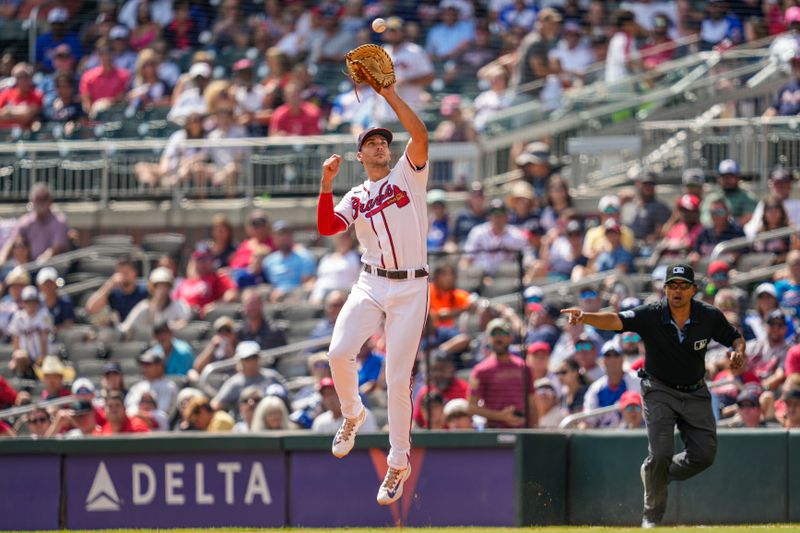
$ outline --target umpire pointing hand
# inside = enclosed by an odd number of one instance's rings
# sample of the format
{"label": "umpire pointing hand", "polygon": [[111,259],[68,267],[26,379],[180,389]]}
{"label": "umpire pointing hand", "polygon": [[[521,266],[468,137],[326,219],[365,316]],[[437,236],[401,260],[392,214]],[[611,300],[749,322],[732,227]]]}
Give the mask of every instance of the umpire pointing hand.
{"label": "umpire pointing hand", "polygon": [[[735,369],[744,365],[745,340],[727,320],[719,309],[694,299],[697,289],[692,268],[684,263],[668,266],[665,282],[665,299],[659,302],[641,306],[619,313],[587,313],[575,308],[561,310],[572,324],[584,323],[599,329],[636,332],[642,337],[646,350],[644,370],[639,372],[649,444],[649,453],[641,468],[645,496],[642,528],[655,527],[661,520],[666,508],[668,483],[673,480],[686,480],[713,464],[717,444],[715,419],[712,412],[710,393],[705,384],[705,354],[709,343],[712,339],[733,349],[729,353],[730,366]],[[684,452],[674,454],[674,429],[676,424],[685,445]]]}

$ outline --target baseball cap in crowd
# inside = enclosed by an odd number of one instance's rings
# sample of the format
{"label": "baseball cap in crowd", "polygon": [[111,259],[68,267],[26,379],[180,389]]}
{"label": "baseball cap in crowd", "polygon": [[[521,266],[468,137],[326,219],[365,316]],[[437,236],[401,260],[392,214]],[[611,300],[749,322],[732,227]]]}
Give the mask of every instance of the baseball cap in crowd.
{"label": "baseball cap in crowd", "polygon": [[483,196],[484,190],[483,184],[479,181],[473,181],[470,186],[469,191],[471,195],[479,196]]}
{"label": "baseball cap in crowd", "polygon": [[165,267],[158,267],[152,271],[149,277],[149,283],[154,285],[160,283],[174,284],[174,276],[171,270]]}
{"label": "baseball cap in crowd", "polygon": [[572,219],[566,225],[565,230],[568,235],[571,234],[582,233],[582,227],[581,223],[577,220]]}
{"label": "baseball cap in crowd", "polygon": [[619,400],[619,404],[620,410],[624,410],[631,405],[642,406],[642,400],[641,396],[638,392],[630,390],[623,393]]}
{"label": "baseball cap in crowd", "polygon": [[39,297],[38,291],[35,286],[29,285],[24,288],[21,294],[21,299],[23,302],[32,301],[38,301]]}
{"label": "baseball cap in crowd", "polygon": [[265,392],[265,396],[273,396],[278,397],[283,399],[287,399],[287,392],[285,388],[281,385],[277,383],[274,383],[266,387]]}
{"label": "baseball cap in crowd", "polygon": [[523,294],[525,299],[526,303],[541,303],[544,299],[544,293],[542,289],[537,286],[533,285],[526,288]]}
{"label": "baseball cap in crowd", "polygon": [[542,341],[538,341],[530,344],[527,349],[527,354],[531,355],[540,352],[545,351],[548,355],[551,353],[551,349],[549,343]]}
{"label": "baseball cap in crowd", "polygon": [[678,202],[678,207],[687,211],[694,212],[699,211],[701,201],[696,195],[690,194],[685,194],[681,196]]}
{"label": "baseball cap in crowd", "polygon": [[59,277],[57,271],[52,267],[44,267],[37,273],[36,280],[36,285],[41,285],[48,281],[51,281],[58,284]]}
{"label": "baseball cap in crowd", "polygon": [[463,398],[455,398],[448,401],[443,408],[443,413],[446,421],[461,416],[471,416],[469,413],[469,401]]}
{"label": "baseball cap in crowd", "polygon": [[139,363],[150,364],[155,363],[159,363],[164,361],[164,354],[163,350],[160,346],[156,346],[147,350],[138,357],[137,360]]}
{"label": "baseball cap in crowd", "polygon": [[566,34],[567,33],[572,33],[581,34],[583,30],[582,29],[581,25],[576,22],[572,20],[569,20],[564,23],[562,27],[562,32]]}
{"label": "baseball cap in crowd", "polygon": [[759,391],[753,387],[746,387],[737,397],[737,402],[736,402],[739,407],[759,407]]}
{"label": "baseball cap in crowd", "polygon": [[221,316],[214,321],[213,326],[213,330],[216,332],[220,330],[225,327],[228,327],[232,332],[235,328],[235,323],[231,317],[225,316]]}
{"label": "baseball cap in crowd", "polygon": [[6,285],[14,285],[19,284],[26,285],[30,285],[31,279],[29,273],[24,269],[18,266],[12,269],[6,276],[4,281]]}
{"label": "baseball cap in crowd", "polygon": [[111,40],[122,39],[127,39],[129,36],[129,31],[126,27],[121,25],[117,25],[112,28],[109,33],[109,37]]}
{"label": "baseball cap in crowd", "polygon": [[794,181],[794,175],[782,167],[778,167],[773,170],[770,175],[770,179],[774,182]]}
{"label": "baseball cap in crowd", "polygon": [[641,300],[637,297],[626,297],[621,301],[620,306],[620,311],[624,311],[632,309],[641,305]]}
{"label": "baseball cap in crowd", "polygon": [[387,129],[379,127],[372,127],[365,130],[358,136],[357,145],[358,150],[360,151],[365,140],[369,137],[373,135],[379,135],[385,138],[388,144],[391,145],[393,138],[393,134]]}
{"label": "baseball cap in crowd", "polygon": [[526,145],[522,153],[515,159],[515,163],[519,166],[523,166],[527,164],[550,164],[550,148],[545,142],[535,141]]}
{"label": "baseball cap in crowd", "polygon": [[692,267],[687,264],[675,264],[667,266],[665,284],[674,280],[685,281],[694,284],[695,282],[695,276]]}
{"label": "baseball cap in crowd", "polygon": [[725,159],[719,163],[718,168],[718,174],[722,176],[723,175],[739,175],[740,171],[738,163],[732,159]]}
{"label": "baseball cap in crowd", "polygon": [[551,379],[547,377],[543,377],[538,379],[534,383],[534,390],[539,391],[537,390],[544,389],[549,389],[555,392],[556,388]]}
{"label": "baseball cap in crowd", "polygon": [[211,69],[209,65],[203,62],[198,62],[193,64],[189,70],[189,78],[193,79],[198,77],[211,78]]}
{"label": "baseball cap in crowd", "polygon": [[277,233],[280,232],[286,232],[290,231],[289,224],[284,220],[278,220],[273,223],[272,228],[273,232]]}
{"label": "baseball cap in crowd", "polygon": [[69,18],[69,13],[65,8],[57,7],[49,11],[47,18],[47,22],[50,24],[65,23]]}
{"label": "baseball cap in crowd", "polygon": [[403,19],[397,16],[393,16],[386,19],[386,28],[392,30],[401,30],[403,27]]}
{"label": "baseball cap in crowd", "polygon": [[620,202],[619,198],[615,195],[604,195],[600,200],[598,204],[598,210],[603,213],[610,214],[619,212],[620,206]]}
{"label": "baseball cap in crowd", "polygon": [[764,294],[767,294],[777,299],[777,292],[773,284],[767,282],[759,284],[755,291],[756,298]]}
{"label": "baseball cap in crowd", "polygon": [[768,315],[766,321],[767,324],[770,324],[774,322],[779,322],[784,325],[788,324],[786,316],[782,310],[778,309],[773,309]]}
{"label": "baseball cap in crowd", "polygon": [[705,177],[704,173],[701,169],[697,168],[691,168],[685,170],[682,175],[682,184],[685,186],[693,186],[702,187],[705,182]]}
{"label": "baseball cap in crowd", "polygon": [[77,378],[73,383],[71,389],[71,393],[78,396],[91,395],[95,394],[95,387],[93,383],[87,378]]}
{"label": "baseball cap in crowd", "polygon": [[534,189],[531,184],[525,181],[518,181],[513,184],[509,196],[512,198],[522,198],[527,199],[532,201],[536,198]]}
{"label": "baseball cap in crowd", "polygon": [[328,377],[323,377],[317,386],[317,391],[320,392],[326,388],[335,388],[334,382],[332,378]]}
{"label": "baseball cap in crowd", "polygon": [[496,214],[500,214],[507,215],[507,210],[505,204],[502,199],[497,198],[490,200],[488,210],[489,215]]}
{"label": "baseball cap in crowd", "polygon": [[192,260],[206,259],[210,259],[213,255],[207,243],[201,242],[196,245],[194,250],[191,255]]}
{"label": "baseball cap in crowd", "polygon": [[252,60],[244,58],[235,62],[232,67],[232,72],[237,72],[254,68],[254,64]]}
{"label": "baseball cap in crowd", "polygon": [[437,203],[445,204],[446,195],[445,191],[440,189],[431,189],[427,194],[427,203],[430,205]]}
{"label": "baseball cap in crowd", "polygon": [[720,273],[729,273],[731,266],[725,261],[721,260],[717,260],[710,263],[708,267],[707,274],[709,276],[713,276]]}
{"label": "baseball cap in crowd", "polygon": [[116,362],[109,362],[104,364],[102,368],[102,374],[105,375],[112,373],[117,373],[121,374],[122,370],[120,364]]}
{"label": "baseball cap in crowd", "polygon": [[792,6],[787,9],[784,15],[784,22],[788,25],[795,22],[800,22],[800,7],[796,6]]}
{"label": "baseball cap in crowd", "polygon": [[609,219],[604,223],[604,227],[606,232],[621,233],[621,228],[620,224],[613,219]]}
{"label": "baseball cap in crowd", "polygon": [[71,409],[74,413],[79,415],[87,413],[93,411],[93,406],[91,400],[78,400],[80,401],[75,401],[70,404]]}
{"label": "baseball cap in crowd", "polygon": [[506,335],[511,335],[511,327],[508,321],[502,318],[495,318],[489,322],[485,330],[486,334],[490,336],[496,331],[501,332]]}
{"label": "baseball cap in crowd", "polygon": [[601,350],[601,354],[604,356],[610,352],[613,352],[620,355],[621,351],[620,348],[616,340],[609,340],[604,343]]}
{"label": "baseball cap in crowd", "polygon": [[261,347],[257,342],[253,341],[242,341],[236,346],[235,356],[237,360],[241,360],[250,358],[259,355],[261,351]]}

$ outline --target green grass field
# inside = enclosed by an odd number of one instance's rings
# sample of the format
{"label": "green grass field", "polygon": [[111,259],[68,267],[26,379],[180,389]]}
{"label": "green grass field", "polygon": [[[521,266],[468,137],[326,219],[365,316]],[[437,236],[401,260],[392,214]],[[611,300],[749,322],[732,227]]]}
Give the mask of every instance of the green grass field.
{"label": "green grass field", "polygon": [[[480,528],[476,527],[458,528],[359,528],[315,529],[295,528],[272,529],[232,528],[188,529],[132,529],[96,530],[70,530],[71,533],[124,533],[128,532],[145,533],[166,532],[175,533],[222,532],[249,533],[289,532],[320,533],[342,532],[355,533],[384,533],[388,531],[406,531],[412,533],[563,533],[573,532],[577,530],[585,532],[612,533],[641,532],[641,528],[608,527],[555,526],[536,528]],[[714,526],[702,526],[660,527],[657,531],[667,533],[691,532],[700,530],[704,533],[747,533],[757,530],[779,531],[783,533],[800,533],[800,525],[779,525]],[[39,531],[38,533],[57,533]]]}

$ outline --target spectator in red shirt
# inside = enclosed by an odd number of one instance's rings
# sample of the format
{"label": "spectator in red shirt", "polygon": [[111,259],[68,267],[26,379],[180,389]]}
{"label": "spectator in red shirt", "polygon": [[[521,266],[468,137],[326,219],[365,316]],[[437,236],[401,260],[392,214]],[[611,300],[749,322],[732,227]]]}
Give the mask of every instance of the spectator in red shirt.
{"label": "spectator in red shirt", "polygon": [[111,106],[124,101],[130,82],[130,74],[127,70],[116,67],[113,62],[114,56],[111,48],[106,40],[100,40],[96,48],[97,53],[100,59],[100,65],[84,72],[80,80],[79,87],[84,110],[92,119],[98,113],[107,109]]}
{"label": "spectator in red shirt", "polygon": [[[430,377],[431,391],[440,393],[445,403],[450,400],[458,398],[467,398],[469,388],[467,382],[455,376],[455,365],[446,352],[436,351],[431,358]],[[422,408],[422,403],[429,390],[426,384],[418,392],[414,406],[414,421],[421,427],[427,427],[425,423],[426,416]]]}
{"label": "spectator in red shirt", "polygon": [[32,67],[26,63],[18,63],[12,70],[11,74],[15,79],[15,85],[0,92],[0,127],[5,128],[16,126],[28,130],[39,115],[43,105],[43,93],[35,88],[32,77],[34,72]]}
{"label": "spectator in red shirt", "polygon": [[8,408],[16,405],[18,396],[17,392],[6,380],[3,376],[0,376],[0,410]]}
{"label": "spectator in red shirt", "polygon": [[784,375],[788,377],[793,374],[800,374],[800,345],[795,345],[790,348],[787,353],[784,365]]}
{"label": "spectator in red shirt", "polygon": [[214,303],[221,300],[225,302],[232,302],[238,299],[238,290],[234,282],[226,275],[213,270],[213,255],[205,243],[200,243],[191,255],[192,263],[189,270],[191,274],[179,286],[176,291],[176,299],[185,301],[195,312],[202,316],[213,307]]}
{"label": "spectator in red shirt", "polygon": [[270,118],[269,136],[317,135],[321,134],[320,121],[321,114],[319,108],[314,104],[302,101],[300,94],[300,89],[295,83],[288,83],[284,89],[284,97],[285,103],[277,107]]}
{"label": "spectator in red shirt", "polygon": [[653,28],[646,43],[640,50],[640,55],[644,58],[642,63],[645,69],[650,70],[655,69],[659,65],[672,59],[675,51],[668,33],[671,21],[664,13],[658,13],[653,18]]}
{"label": "spectator in red shirt", "polygon": [[271,252],[276,248],[272,237],[272,227],[265,213],[261,210],[257,210],[252,212],[245,227],[245,231],[248,238],[239,245],[229,262],[229,266],[233,269],[240,269],[248,267],[254,251],[260,246],[267,246]]}
{"label": "spectator in red shirt", "polygon": [[[538,420],[537,410],[534,399],[534,384],[531,371],[522,359],[509,353],[509,347],[513,338],[510,324],[505,319],[493,319],[487,326],[486,331],[492,350],[492,354],[474,367],[470,379],[469,407],[471,413],[479,415],[487,419],[489,427],[499,428],[520,427],[536,427]],[[528,420],[524,419],[527,410]]]}
{"label": "spectator in red shirt", "polygon": [[145,433],[150,431],[147,425],[140,419],[136,417],[130,418],[126,415],[124,403],[124,399],[121,393],[117,391],[112,391],[106,399],[106,405],[105,409],[106,419],[105,423],[96,427],[93,432],[94,435],[109,435],[125,433]]}

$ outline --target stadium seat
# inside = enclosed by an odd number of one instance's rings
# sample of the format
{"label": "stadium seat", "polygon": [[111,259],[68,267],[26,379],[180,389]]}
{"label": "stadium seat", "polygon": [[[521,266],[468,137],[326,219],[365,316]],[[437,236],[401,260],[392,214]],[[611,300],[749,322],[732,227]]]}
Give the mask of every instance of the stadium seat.
{"label": "stadium seat", "polygon": [[134,360],[148,348],[149,343],[141,341],[129,341],[127,342],[118,342],[113,344],[108,347],[108,357],[115,360]]}
{"label": "stadium seat", "polygon": [[774,263],[776,256],[774,253],[767,252],[765,253],[747,253],[742,255],[736,265],[736,269],[740,272],[748,272],[752,270],[769,266]]}
{"label": "stadium seat", "polygon": [[174,334],[176,338],[189,342],[204,339],[210,330],[210,325],[208,322],[200,321],[194,321],[181,328],[174,331]]}
{"label": "stadium seat", "polygon": [[160,254],[167,254],[176,257],[180,255],[184,246],[186,239],[184,235],[175,233],[156,233],[146,235],[142,238],[141,245],[144,250],[150,252],[156,252]]}
{"label": "stadium seat", "polygon": [[108,235],[97,235],[92,238],[92,245],[108,245],[112,246],[121,245],[133,245],[133,238],[131,235],[121,234],[112,234]]}
{"label": "stadium seat", "polygon": [[56,332],[55,341],[65,343],[68,347],[74,344],[84,343],[86,341],[94,337],[94,330],[90,325],[76,324],[72,327],[67,329],[63,329]]}
{"label": "stadium seat", "polygon": [[83,343],[67,344],[67,353],[68,359],[74,362],[90,360],[96,360],[106,356],[106,348],[104,344],[97,342],[88,342]]}
{"label": "stadium seat", "polygon": [[287,354],[280,357],[275,365],[275,369],[283,376],[287,379],[308,375],[307,364],[308,355],[301,352],[292,354]]}
{"label": "stadium seat", "polygon": [[229,317],[236,320],[242,317],[242,309],[240,304],[236,303],[218,303],[205,315],[204,320],[212,324],[218,318],[224,316]]}
{"label": "stadium seat", "polygon": [[90,273],[102,277],[109,277],[114,274],[117,260],[115,258],[102,256],[96,256],[79,259],[74,269],[78,272]]}
{"label": "stadium seat", "polygon": [[283,307],[275,314],[275,317],[292,322],[303,321],[320,318],[323,313],[323,306],[304,301],[300,301]]}

